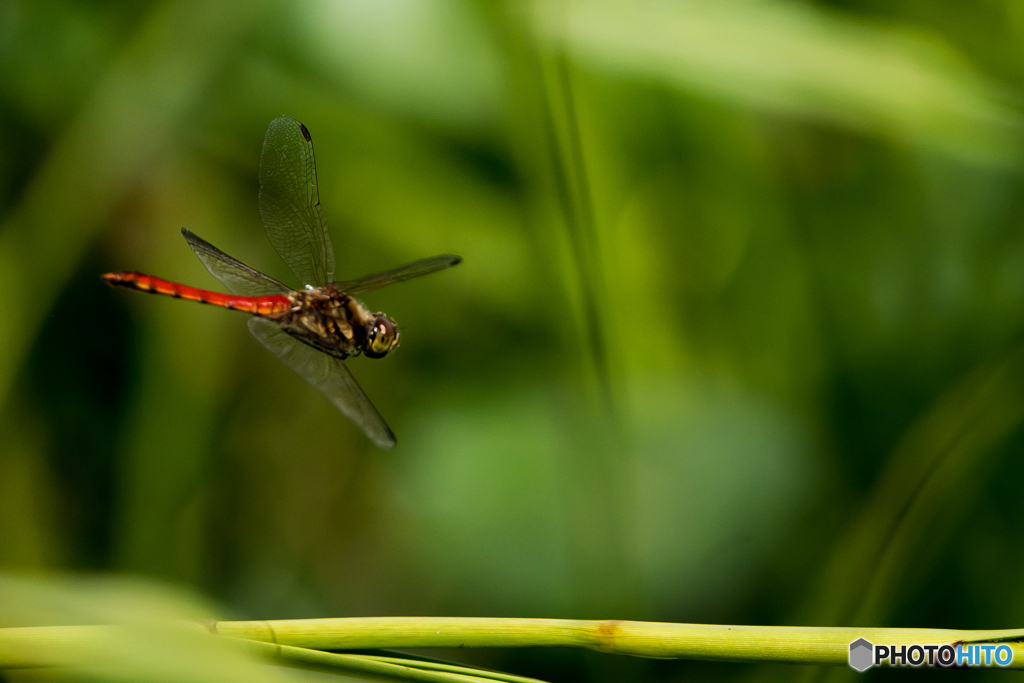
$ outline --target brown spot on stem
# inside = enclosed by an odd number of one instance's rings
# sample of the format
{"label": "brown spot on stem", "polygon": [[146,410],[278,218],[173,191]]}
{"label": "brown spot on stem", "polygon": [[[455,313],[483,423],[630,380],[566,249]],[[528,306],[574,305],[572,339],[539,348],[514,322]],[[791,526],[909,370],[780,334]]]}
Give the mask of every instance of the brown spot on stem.
{"label": "brown spot on stem", "polygon": [[595,634],[598,646],[601,651],[610,652],[614,652],[616,648],[616,641],[622,622],[621,620],[607,620],[598,623]]}

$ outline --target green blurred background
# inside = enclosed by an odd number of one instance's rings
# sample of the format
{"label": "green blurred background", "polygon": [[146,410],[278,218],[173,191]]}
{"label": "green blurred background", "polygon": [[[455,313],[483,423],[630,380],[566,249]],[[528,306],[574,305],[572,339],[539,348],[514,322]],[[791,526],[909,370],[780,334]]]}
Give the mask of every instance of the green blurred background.
{"label": "green blurred background", "polygon": [[[636,619],[719,623],[1004,628],[1024,626],[1024,459],[1024,99],[1024,3],[897,0],[493,3],[452,0],[252,2],[2,1],[0,9],[0,569],[112,573],[163,579],[214,599],[222,616],[261,618],[380,615],[465,615]],[[386,360],[348,363],[399,438],[395,451],[379,451],[317,393],[249,337],[241,314],[106,287],[100,273],[133,269],[201,287],[219,288],[179,236],[183,225],[246,263],[297,286],[262,231],[257,206],[259,156],[266,127],[279,114],[303,120],[316,142],[320,190],[344,279],[447,251],[466,259],[457,269],[365,295],[368,306],[391,314],[403,328],[402,348]],[[523,651],[446,654],[516,672],[567,681],[843,678],[850,672],[746,665],[624,661],[593,653]]]}

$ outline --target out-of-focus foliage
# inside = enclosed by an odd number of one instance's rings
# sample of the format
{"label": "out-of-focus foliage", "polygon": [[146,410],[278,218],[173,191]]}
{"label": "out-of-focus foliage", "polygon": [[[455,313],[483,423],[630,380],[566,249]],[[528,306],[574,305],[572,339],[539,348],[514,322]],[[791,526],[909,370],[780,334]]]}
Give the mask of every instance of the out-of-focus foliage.
{"label": "out-of-focus foliage", "polygon": [[[1007,628],[1023,625],[1024,437],[1024,146],[1024,11],[1019,2],[570,1],[538,4],[432,0],[91,3],[7,0],[0,13],[0,568],[137,574],[192,586],[240,616],[256,618],[410,614],[581,617],[779,624]],[[137,270],[199,286],[217,287],[178,235],[183,226],[276,278],[292,282],[259,225],[256,170],[266,125],[282,113],[305,122],[316,143],[321,196],[345,279],[445,251],[465,257],[459,268],[365,296],[401,323],[404,344],[386,361],[355,359],[349,364],[400,439],[394,452],[378,451],[324,399],[248,337],[240,314],[105,287],[102,271]],[[476,655],[474,661],[540,677],[595,681],[791,677],[794,670],[686,663],[623,662],[595,654],[521,652]],[[30,618],[0,604],[4,624]]]}
{"label": "out-of-focus foliage", "polygon": [[[240,641],[214,637],[196,622],[215,616],[212,608],[191,594],[136,579],[32,579],[21,576],[0,576],[0,627],[87,625],[102,627],[92,636],[69,639],[58,647],[43,642],[16,654],[35,662],[51,662],[58,667],[49,671],[74,672],[62,675],[61,679],[125,681],[152,680],[230,681],[264,681],[268,683],[283,683],[304,679],[296,672],[271,666],[241,649]],[[38,677],[40,670],[21,670],[22,677]]]}

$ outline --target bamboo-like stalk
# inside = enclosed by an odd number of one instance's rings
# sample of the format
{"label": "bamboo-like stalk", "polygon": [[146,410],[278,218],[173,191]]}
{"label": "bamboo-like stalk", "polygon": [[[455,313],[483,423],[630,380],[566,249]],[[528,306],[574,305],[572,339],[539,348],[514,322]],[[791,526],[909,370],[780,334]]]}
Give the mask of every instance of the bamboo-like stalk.
{"label": "bamboo-like stalk", "polygon": [[[1024,630],[1000,630],[978,631],[928,629],[739,626],[619,621],[582,621],[549,619],[422,617],[375,617],[365,618],[309,619],[270,621],[220,621],[206,624],[212,632],[237,638],[318,650],[453,647],[575,647],[631,656],[747,662],[774,662],[846,665],[849,643],[859,638],[886,645],[981,643],[1007,643],[1014,652],[1012,668],[1024,668]],[[0,629],[0,667],[49,666],[61,663],[62,652],[70,648],[78,650],[113,627],[73,626]]]}
{"label": "bamboo-like stalk", "polygon": [[586,621],[549,619],[416,617],[381,617],[267,621],[217,622],[212,628],[220,634],[316,649],[335,650],[410,647],[572,647],[640,657],[823,664],[847,664],[850,643],[862,637],[876,644],[896,645],[1006,642],[1014,652],[1014,668],[1024,668],[1024,642],[1024,630],[975,631],[928,629],[747,626],[686,624],[625,621]]}

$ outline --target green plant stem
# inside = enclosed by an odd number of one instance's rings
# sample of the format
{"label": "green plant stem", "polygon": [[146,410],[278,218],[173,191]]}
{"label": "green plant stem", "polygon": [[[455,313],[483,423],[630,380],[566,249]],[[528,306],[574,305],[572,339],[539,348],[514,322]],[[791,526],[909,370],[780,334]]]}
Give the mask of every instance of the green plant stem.
{"label": "green plant stem", "polygon": [[[430,617],[383,617],[263,621],[223,621],[206,624],[212,632],[236,638],[317,650],[330,650],[426,647],[575,647],[631,656],[747,662],[778,662],[820,664],[846,664],[849,643],[862,637],[875,644],[898,645],[904,644],[1007,643],[1014,652],[1012,667],[1024,669],[1024,630],[973,631],[926,629],[740,626],[657,623],[652,622]],[[62,652],[69,648],[80,649],[118,627],[72,626],[0,629],[0,668],[53,665],[62,661]]]}
{"label": "green plant stem", "polygon": [[403,680],[423,681],[427,683],[486,683],[490,681],[501,681],[505,683],[544,683],[535,679],[481,670],[468,667],[398,658],[324,652],[318,650],[249,640],[249,645],[258,647],[259,653],[293,666],[354,674],[365,674],[377,677],[387,677]]}
{"label": "green plant stem", "polygon": [[[212,628],[220,634],[311,648],[333,650],[408,647],[576,647],[618,654],[646,657],[736,661],[766,661],[823,664],[846,664],[850,642],[862,637],[879,644],[952,644],[958,642],[981,643],[1024,639],[1024,630],[974,631],[926,629],[738,626],[619,621],[587,621],[540,619],[386,617],[234,622],[217,622]],[[1024,667],[1024,643],[1008,642],[1014,651],[1014,666]]]}
{"label": "green plant stem", "polygon": [[419,669],[462,673],[486,680],[501,681],[505,683],[543,683],[536,679],[499,672],[427,661],[413,660],[400,658],[371,655],[352,655],[370,660],[390,663],[413,667]]}

